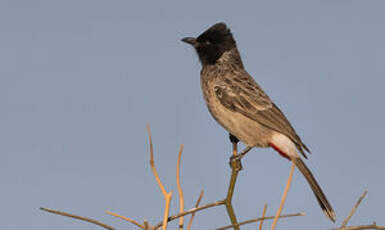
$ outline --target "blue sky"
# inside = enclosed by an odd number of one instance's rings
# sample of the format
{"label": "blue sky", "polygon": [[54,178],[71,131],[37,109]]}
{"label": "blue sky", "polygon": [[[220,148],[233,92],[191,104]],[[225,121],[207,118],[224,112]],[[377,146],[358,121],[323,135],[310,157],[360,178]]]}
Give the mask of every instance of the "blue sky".
{"label": "blue sky", "polygon": [[[186,36],[195,36],[216,22],[225,21],[233,31],[246,68],[287,116],[312,153],[306,162],[317,178],[335,209],[338,223],[344,219],[365,188],[369,193],[350,224],[384,223],[384,163],[383,136],[385,111],[384,107],[385,61],[384,1],[196,1],[187,3],[180,1],[73,1],[16,0],[0,2],[0,176],[2,229],[97,229],[95,226],[41,212],[37,209],[42,206],[96,218],[119,229],[133,229],[131,225],[104,214],[107,209],[139,220],[148,219],[152,224],[162,219],[163,199],[149,168],[149,149],[145,127],[146,123],[151,123],[158,171],[168,190],[176,192],[175,169],[179,144],[185,144],[182,163],[182,177],[187,207],[192,207],[202,188],[206,192],[202,203],[217,201],[225,196],[230,172],[228,161],[231,149],[226,132],[210,117],[201,95],[199,79],[200,64],[194,51],[179,40]],[[234,198],[234,204],[239,220],[260,216],[264,203],[268,203],[268,214],[275,214],[289,173],[290,164],[271,149],[253,149],[244,161]],[[297,172],[283,213],[306,212],[307,216],[283,220],[278,223],[278,229],[328,229],[335,226],[324,216],[303,177]],[[212,229],[229,223],[223,206],[197,214],[193,229]],[[172,213],[177,212],[177,198],[174,196]],[[256,229],[253,225],[243,229]]]}

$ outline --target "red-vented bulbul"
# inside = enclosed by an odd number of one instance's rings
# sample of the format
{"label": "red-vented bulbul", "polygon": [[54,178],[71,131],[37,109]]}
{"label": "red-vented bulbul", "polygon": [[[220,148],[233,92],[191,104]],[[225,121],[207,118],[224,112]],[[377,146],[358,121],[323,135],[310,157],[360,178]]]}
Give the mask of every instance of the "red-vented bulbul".
{"label": "red-vented bulbul", "polygon": [[324,213],[334,222],[335,220],[335,212],[311,172],[302,160],[298,151],[306,158],[305,151],[310,152],[282,112],[270,99],[262,89],[246,71],[243,64],[233,36],[228,27],[223,23],[217,23],[196,38],[190,37],[181,40],[193,46],[197,52],[200,61],[202,65],[201,76],[201,86],[204,98],[211,114],[219,124],[223,126],[230,134],[233,139],[238,139],[245,143],[248,147],[271,147],[286,158],[294,162],[296,166],[304,176],[312,189]]}

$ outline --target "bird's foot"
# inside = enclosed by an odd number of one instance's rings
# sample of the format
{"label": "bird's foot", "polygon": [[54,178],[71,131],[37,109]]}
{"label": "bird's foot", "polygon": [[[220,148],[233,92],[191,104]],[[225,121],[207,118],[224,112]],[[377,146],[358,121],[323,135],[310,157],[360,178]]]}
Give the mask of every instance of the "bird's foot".
{"label": "bird's foot", "polygon": [[253,148],[251,147],[246,147],[243,151],[238,154],[234,155],[234,154],[230,157],[230,161],[229,163],[231,168],[233,169],[242,170],[242,166],[241,161],[244,156]]}
{"label": "bird's foot", "polygon": [[230,158],[229,164],[233,171],[234,170],[241,171],[243,169],[242,165],[241,160],[243,156],[244,155],[237,154],[239,155],[232,155]]}

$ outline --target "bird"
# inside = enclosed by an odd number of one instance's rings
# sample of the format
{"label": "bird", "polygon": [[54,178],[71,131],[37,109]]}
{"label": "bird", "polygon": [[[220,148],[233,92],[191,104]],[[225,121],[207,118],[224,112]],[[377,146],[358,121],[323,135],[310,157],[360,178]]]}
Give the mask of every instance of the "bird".
{"label": "bird", "polygon": [[229,132],[230,140],[235,144],[240,140],[250,149],[254,147],[266,148],[270,147],[277,151],[281,156],[293,162],[302,174],[310,186],[322,210],[331,221],[335,222],[336,216],[332,207],[324,193],[310,170],[301,158],[300,154],[307,160],[306,152],[310,153],[310,151],[297,134],[290,122],[278,107],[263,90],[250,74],[246,71],[232,33],[227,25],[223,22],[219,22],[207,29],[197,37],[186,37],[181,40],[194,48],[200,61],[202,68],[200,74],[201,87],[206,104],[210,113],[213,117],[223,128]]}

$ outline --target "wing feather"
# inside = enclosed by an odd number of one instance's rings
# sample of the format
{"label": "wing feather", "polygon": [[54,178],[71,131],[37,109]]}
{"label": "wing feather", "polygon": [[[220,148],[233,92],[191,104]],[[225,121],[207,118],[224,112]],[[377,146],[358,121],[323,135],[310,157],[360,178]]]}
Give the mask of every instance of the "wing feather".
{"label": "wing feather", "polygon": [[227,80],[221,79],[217,79],[214,89],[217,97],[223,106],[231,110],[240,113],[249,118],[267,127],[283,134],[290,138],[304,157],[307,158],[304,150],[310,152],[309,150],[297,134],[288,120],[282,112],[270,99],[262,89],[246,71],[241,71],[239,72],[233,72],[229,75],[221,76]]}

